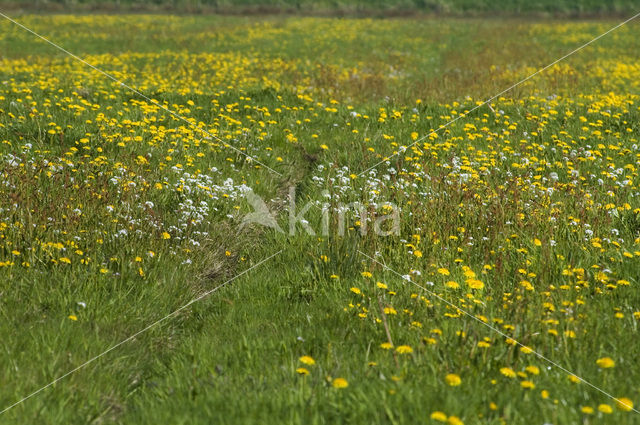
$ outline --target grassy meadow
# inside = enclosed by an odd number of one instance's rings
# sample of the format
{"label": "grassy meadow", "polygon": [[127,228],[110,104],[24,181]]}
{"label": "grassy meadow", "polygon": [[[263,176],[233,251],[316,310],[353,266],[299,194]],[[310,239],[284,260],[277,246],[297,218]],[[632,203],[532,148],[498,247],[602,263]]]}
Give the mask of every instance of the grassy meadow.
{"label": "grassy meadow", "polygon": [[[613,20],[449,19],[350,19],[270,16],[68,15],[19,15],[17,21],[150,97],[148,101],[6,20],[0,21],[0,406],[2,424],[300,424],[634,424],[640,422],[640,346],[637,341],[640,318],[640,23],[631,22],[482,107],[482,102],[619,23]],[[243,225],[249,190],[263,198],[285,232],[258,225]],[[15,406],[16,402],[226,281],[219,289]],[[372,231],[375,221],[393,207],[399,212],[398,231],[384,237]],[[286,208],[291,189],[313,235],[299,222],[291,235]],[[339,216],[344,204],[362,204],[369,214]]]}

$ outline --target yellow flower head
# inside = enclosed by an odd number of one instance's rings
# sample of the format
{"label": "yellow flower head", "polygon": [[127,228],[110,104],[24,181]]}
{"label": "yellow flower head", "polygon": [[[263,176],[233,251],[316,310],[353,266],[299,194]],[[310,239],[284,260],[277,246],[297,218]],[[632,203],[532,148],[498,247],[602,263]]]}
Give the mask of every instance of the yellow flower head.
{"label": "yellow flower head", "polygon": [[315,364],[315,360],[310,356],[306,355],[305,356],[301,356],[299,359],[300,362],[306,365],[310,365],[310,366]]}
{"label": "yellow flower head", "polygon": [[450,425],[464,425],[464,423],[458,417],[454,416],[450,416],[447,421],[447,424]]}
{"label": "yellow flower head", "polygon": [[484,287],[484,283],[481,281],[477,279],[471,278],[472,279],[467,279],[466,282],[469,287],[473,289],[481,289]]}
{"label": "yellow flower head", "polygon": [[601,413],[609,414],[613,412],[613,410],[611,406],[607,404],[600,404],[598,407],[598,411],[603,412]]}
{"label": "yellow flower head", "polygon": [[410,346],[406,345],[401,345],[396,348],[396,352],[397,352],[400,354],[409,354],[413,352],[413,350]]}
{"label": "yellow flower head", "polygon": [[445,378],[445,382],[450,386],[458,386],[462,383],[460,376],[456,374],[447,374]]}
{"label": "yellow flower head", "polygon": [[514,370],[508,367],[504,367],[500,369],[500,373],[509,378],[515,378],[516,376],[516,374]]}
{"label": "yellow flower head", "polygon": [[623,397],[621,397],[616,400],[616,407],[621,410],[627,412],[633,410],[634,406],[633,402],[629,398]]}
{"label": "yellow flower head", "polygon": [[442,422],[446,422],[447,420],[447,415],[443,412],[439,411],[435,411],[431,413],[430,418],[437,421]]}
{"label": "yellow flower head", "polygon": [[527,380],[525,380],[520,383],[522,388],[527,389],[533,389],[535,388],[535,384],[531,381]]}
{"label": "yellow flower head", "polygon": [[332,381],[332,385],[334,388],[341,389],[348,387],[348,385],[349,385],[347,380],[343,378],[336,378]]}
{"label": "yellow flower head", "polygon": [[532,365],[525,367],[525,370],[529,373],[533,375],[539,375],[540,371],[538,367],[533,365]]}
{"label": "yellow flower head", "polygon": [[597,360],[596,359],[596,364],[601,368],[613,368],[615,365],[615,361],[609,357],[604,357]]}

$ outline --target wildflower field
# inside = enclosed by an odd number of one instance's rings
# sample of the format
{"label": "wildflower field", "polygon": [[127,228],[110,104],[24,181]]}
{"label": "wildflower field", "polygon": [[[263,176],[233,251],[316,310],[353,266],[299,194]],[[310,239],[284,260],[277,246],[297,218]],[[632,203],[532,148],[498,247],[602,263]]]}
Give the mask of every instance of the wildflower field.
{"label": "wildflower field", "polygon": [[[441,424],[640,424],[640,380],[638,332],[640,318],[640,22],[627,23],[487,103],[482,103],[620,23],[614,20],[438,19],[382,19],[137,15],[21,15],[15,20],[70,52],[75,58],[4,18],[0,26],[0,424],[245,424],[284,423]],[[269,227],[245,220],[256,209],[249,199],[258,197],[275,219]]]}

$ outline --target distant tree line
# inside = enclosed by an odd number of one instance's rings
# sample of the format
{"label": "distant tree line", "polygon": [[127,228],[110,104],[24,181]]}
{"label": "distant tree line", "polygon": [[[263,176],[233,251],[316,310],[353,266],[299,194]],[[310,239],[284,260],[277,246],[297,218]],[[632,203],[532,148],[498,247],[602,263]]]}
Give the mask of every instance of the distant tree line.
{"label": "distant tree line", "polygon": [[400,14],[404,12],[412,12],[454,14],[511,14],[526,13],[578,15],[622,14],[640,11],[640,0],[27,0],[0,0],[0,4],[31,9],[49,10],[78,8],[83,9],[91,8],[110,10],[145,10],[171,10],[225,12],[276,12],[340,13],[356,13],[394,12]]}

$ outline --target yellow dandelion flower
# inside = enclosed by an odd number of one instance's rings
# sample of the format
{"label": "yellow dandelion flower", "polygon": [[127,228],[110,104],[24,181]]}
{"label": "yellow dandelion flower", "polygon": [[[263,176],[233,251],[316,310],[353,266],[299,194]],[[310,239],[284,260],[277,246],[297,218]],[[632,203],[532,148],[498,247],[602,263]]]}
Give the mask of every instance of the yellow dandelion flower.
{"label": "yellow dandelion flower", "polygon": [[532,291],[534,290],[534,288],[532,284],[528,281],[526,280],[522,280],[520,283],[521,286],[525,288],[525,290]]}
{"label": "yellow dandelion flower", "polygon": [[332,385],[334,388],[341,389],[348,387],[348,385],[349,385],[347,380],[343,378],[336,378],[332,381]]}
{"label": "yellow dandelion flower", "polygon": [[520,383],[520,384],[522,388],[527,389],[533,389],[535,388],[535,384],[531,381],[527,380],[525,380]]}
{"label": "yellow dandelion flower", "polygon": [[603,412],[601,413],[609,414],[613,412],[613,410],[611,406],[607,404],[600,404],[598,407],[598,411]]}
{"label": "yellow dandelion flower", "polygon": [[464,425],[463,421],[457,417],[455,416],[450,416],[447,421],[447,424],[450,425]]}
{"label": "yellow dandelion flower", "polygon": [[605,369],[609,368],[613,368],[615,365],[615,361],[609,357],[604,357],[597,360],[596,359],[596,364],[601,368]]}
{"label": "yellow dandelion flower", "polygon": [[460,376],[456,374],[447,374],[445,378],[445,382],[450,386],[458,386],[462,383]]}
{"label": "yellow dandelion flower", "polygon": [[460,286],[457,282],[453,281],[449,281],[445,283],[445,286],[452,289],[458,289]]}
{"label": "yellow dandelion flower", "polygon": [[476,276],[475,272],[472,271],[472,270],[465,266],[464,273],[463,273],[466,278],[471,279],[475,278]]}
{"label": "yellow dandelion flower", "polygon": [[430,418],[432,419],[443,423],[447,421],[447,415],[443,412],[439,411],[435,411],[431,413]]}
{"label": "yellow dandelion flower", "polygon": [[623,397],[621,397],[616,400],[616,407],[621,410],[627,412],[633,410],[634,406],[633,402],[629,398]]}
{"label": "yellow dandelion flower", "polygon": [[299,367],[301,368],[297,368],[296,371],[298,374],[306,376],[307,375],[309,375],[310,371],[303,367]]}
{"label": "yellow dandelion flower", "polygon": [[467,279],[466,282],[469,287],[473,289],[480,289],[484,288],[484,284],[482,281],[475,279],[471,278],[473,279]]}
{"label": "yellow dandelion flower", "polygon": [[304,364],[310,366],[315,364],[315,360],[310,356],[306,355],[299,357],[299,361]]}
{"label": "yellow dandelion flower", "polygon": [[525,367],[525,370],[533,375],[539,375],[540,371],[538,367],[533,365],[532,365]]}
{"label": "yellow dandelion flower", "polygon": [[516,376],[516,374],[514,370],[508,367],[504,367],[500,369],[500,373],[505,376],[509,378],[515,378]]}
{"label": "yellow dandelion flower", "polygon": [[406,345],[401,345],[396,348],[396,352],[400,354],[409,354],[413,352],[413,350],[410,346]]}

